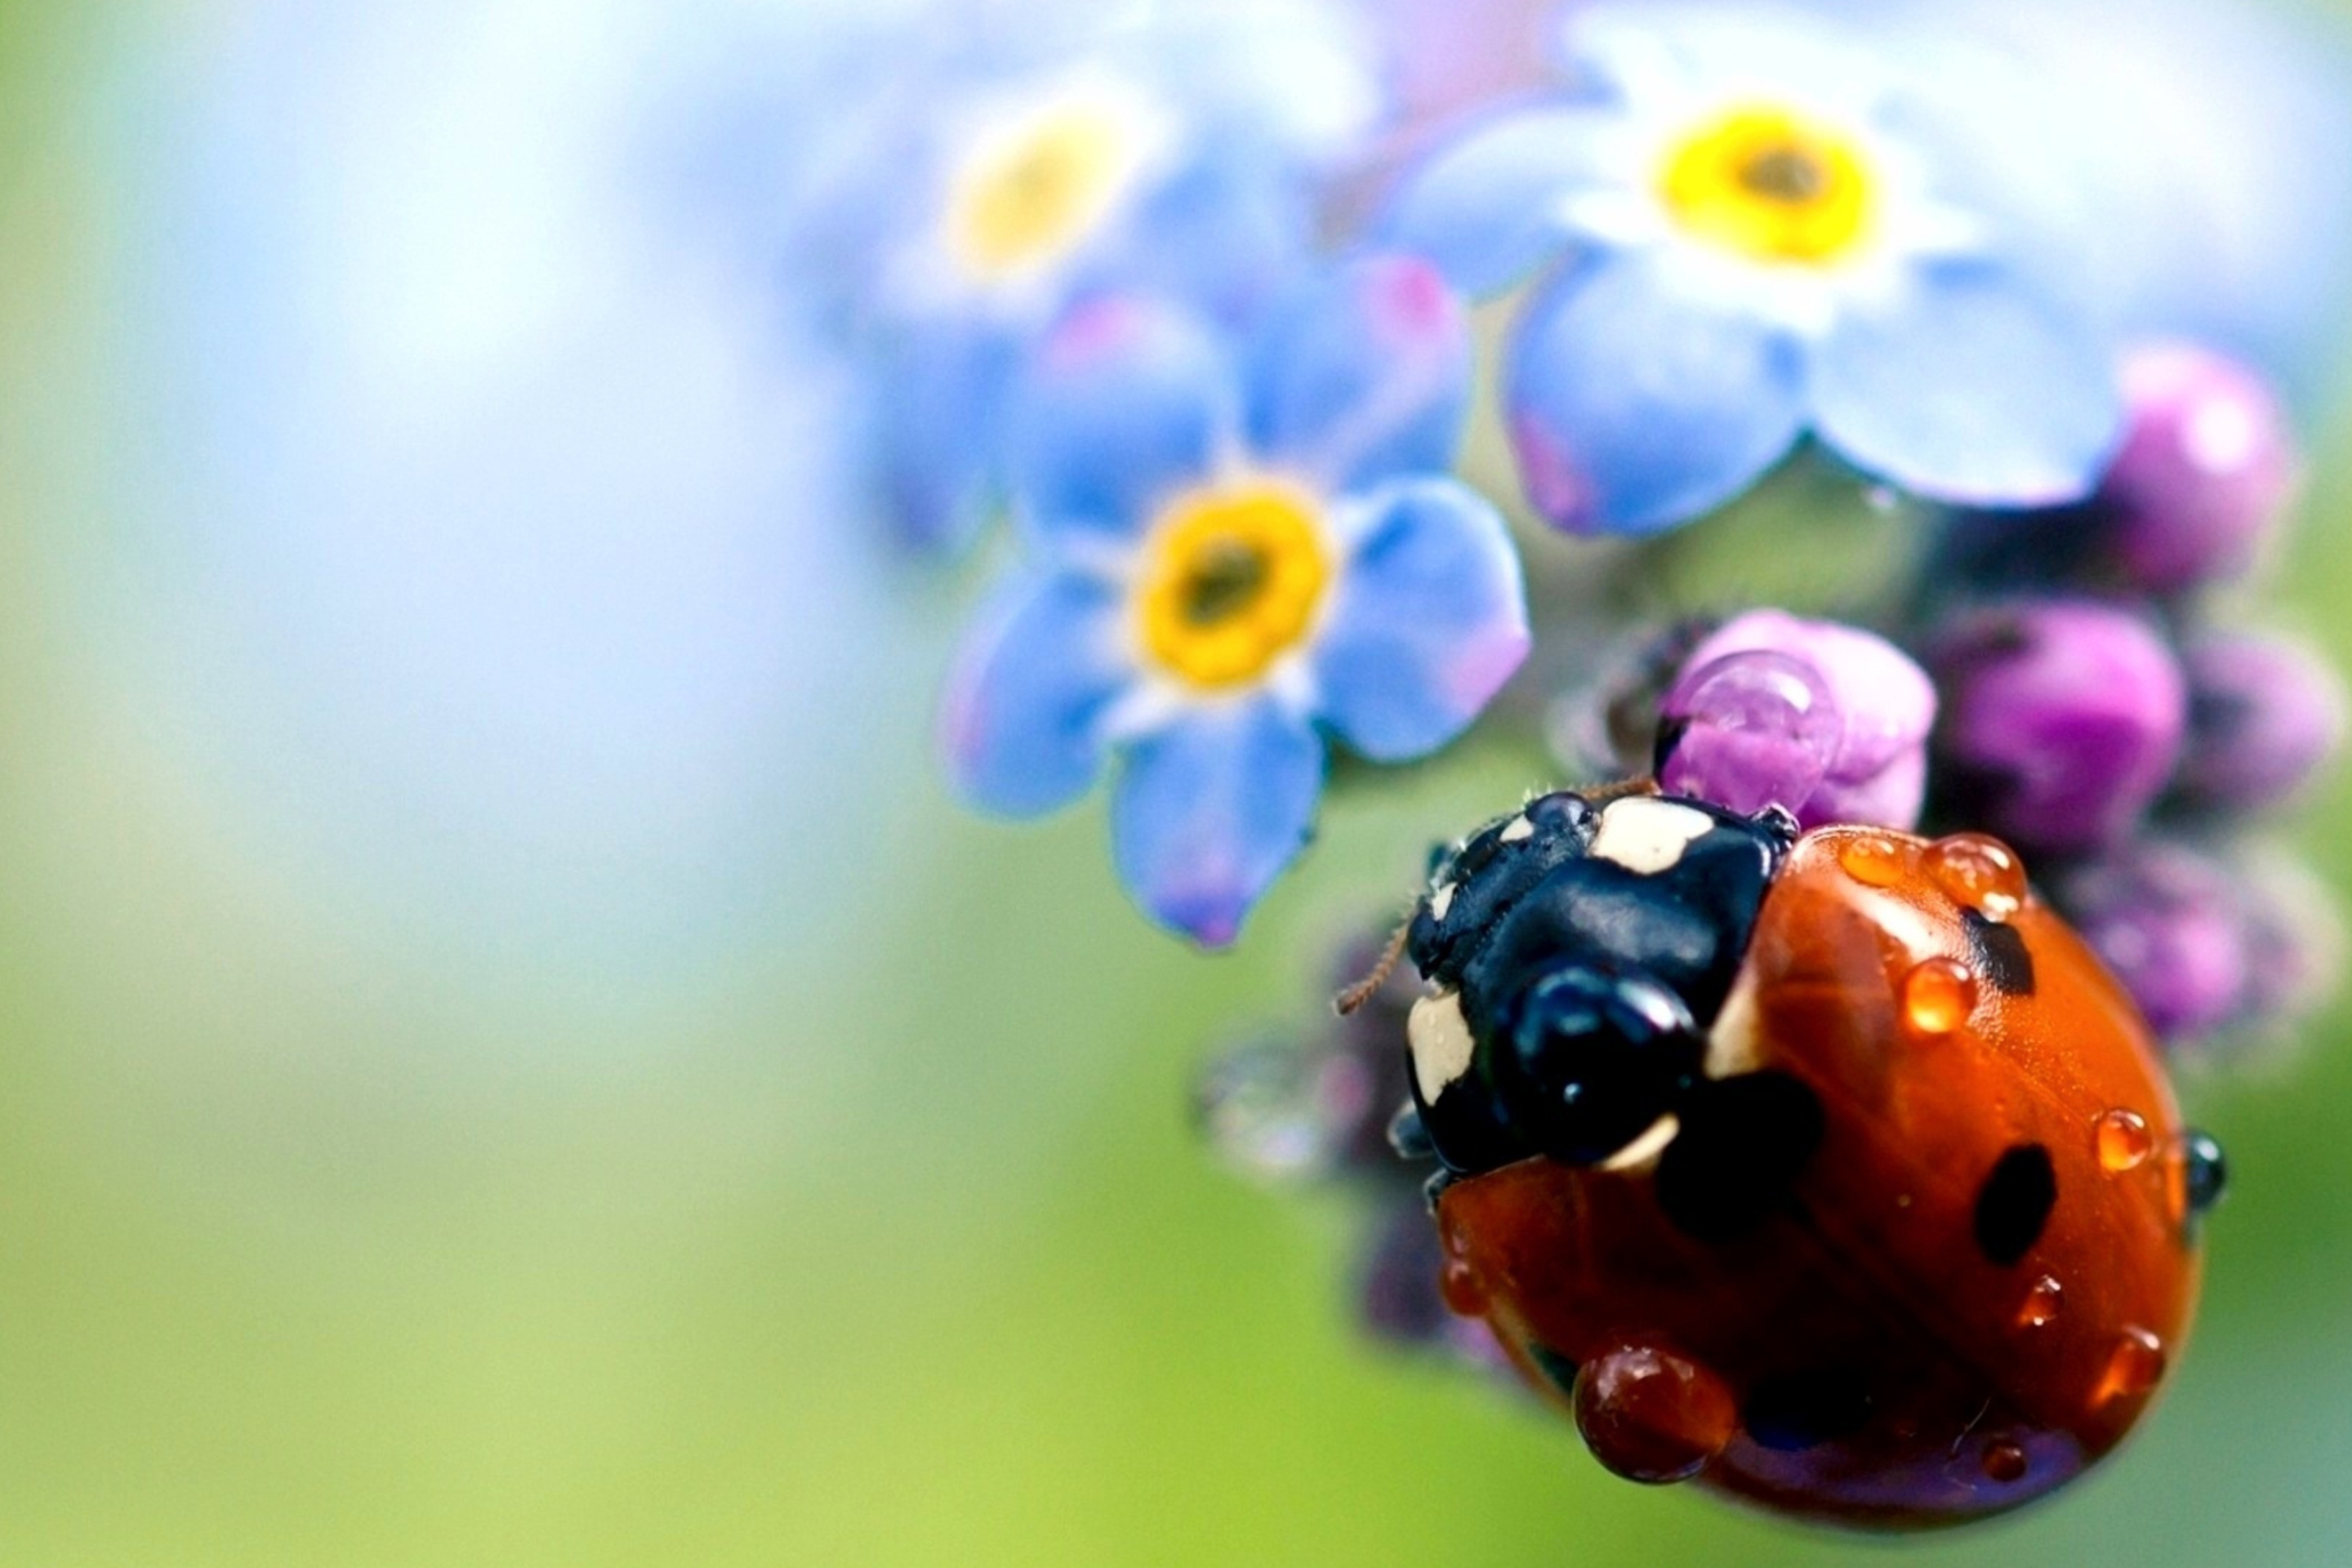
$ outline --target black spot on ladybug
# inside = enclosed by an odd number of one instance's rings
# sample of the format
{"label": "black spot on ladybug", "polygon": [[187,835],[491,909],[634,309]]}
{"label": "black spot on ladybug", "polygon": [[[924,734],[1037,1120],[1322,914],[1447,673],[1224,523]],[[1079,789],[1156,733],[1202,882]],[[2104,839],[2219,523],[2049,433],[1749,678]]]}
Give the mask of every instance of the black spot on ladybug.
{"label": "black spot on ladybug", "polygon": [[1670,1220],[1686,1234],[1704,1241],[1728,1241],[1749,1231],[1790,1200],[1790,1190],[1821,1144],[1825,1122],[1820,1101],[1810,1087],[1790,1074],[1769,1070],[1698,1083],[1677,1109],[1680,1129],[1661,1157],[1655,1181],[1658,1201]]}
{"label": "black spot on ladybug", "polygon": [[1849,1436],[1867,1424],[1873,1407],[1869,1390],[1861,1374],[1850,1371],[1830,1370],[1772,1378],[1758,1383],[1742,1406],[1742,1422],[1749,1437],[1760,1447],[1777,1451],[1794,1452]]}
{"label": "black spot on ladybug", "polygon": [[2188,1203],[2192,1213],[2201,1213],[2214,1205],[2223,1194],[2227,1179],[2227,1163],[2221,1143],[2210,1134],[2192,1129],[2188,1136],[2184,1152]]}
{"label": "black spot on ladybug", "polygon": [[1980,1188],[1975,1207],[1974,1231],[1979,1248],[1991,1262],[2004,1267],[2016,1264],[2041,1237],[2056,1198],[2054,1168],[2048,1150],[2039,1143],[2013,1146],[2000,1157]]}
{"label": "black spot on ladybug", "polygon": [[1541,1342],[1530,1341],[1528,1344],[1528,1353],[1544,1378],[1563,1396],[1572,1397],[1576,1380],[1580,1371],[1579,1363]]}
{"label": "black spot on ladybug", "polygon": [[2035,989],[2035,973],[2032,955],[2021,933],[2011,925],[1988,920],[1975,910],[1962,910],[1963,923],[1975,955],[1978,969],[1996,989],[2009,995],[2032,995]]}

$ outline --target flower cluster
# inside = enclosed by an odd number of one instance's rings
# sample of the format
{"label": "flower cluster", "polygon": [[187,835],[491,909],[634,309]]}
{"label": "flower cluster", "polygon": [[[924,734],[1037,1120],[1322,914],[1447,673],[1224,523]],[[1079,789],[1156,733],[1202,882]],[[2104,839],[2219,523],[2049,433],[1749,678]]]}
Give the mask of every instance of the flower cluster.
{"label": "flower cluster", "polygon": [[[2063,512],[1949,518],[1932,564],[1936,592],[1921,595],[1919,643],[1950,703],[1936,748],[1939,814],[2001,834],[2048,868],[2049,891],[2132,992],[2160,1035],[2195,1047],[2291,1017],[2317,995],[2336,940],[2333,911],[2296,879],[2263,873],[2262,823],[2297,797],[2341,742],[2345,699],[2334,672],[2299,641],[2243,624],[2246,574],[2274,543],[2292,500],[2297,459],[2282,405],[2252,368],[2209,350],[2162,341],[2131,348],[2121,366],[2130,412],[2126,439],[2093,498]],[[2229,618],[2219,610],[2226,590],[2240,595]]]}
{"label": "flower cluster", "polygon": [[[2042,896],[2076,926],[2176,1054],[2221,1060],[2240,1042],[2282,1037],[2335,979],[2336,916],[2274,830],[2341,746],[2346,699],[2325,659],[2263,620],[2259,591],[2294,509],[2300,460],[2285,393],[2298,368],[2196,334],[2233,315],[2227,299],[2167,316],[2111,265],[2129,237],[2081,230],[2071,214],[2116,212],[2098,192],[2058,185],[2097,166],[2077,144],[2025,169],[2014,121],[2035,120],[1969,72],[1965,94],[1903,69],[1911,54],[1819,17],[1652,6],[1578,10],[1539,95],[1525,70],[1444,133],[1375,141],[1326,226],[1342,292],[1385,285],[1477,306],[1490,353],[1418,352],[1489,383],[1501,437],[1466,460],[1525,552],[1525,621],[1497,607],[1521,590],[1503,537],[1447,473],[1451,447],[1422,446],[1412,485],[1456,484],[1455,538],[1478,537],[1485,568],[1415,575],[1431,633],[1411,659],[1452,647],[1480,674],[1399,746],[1371,744],[1331,674],[1287,710],[1374,761],[1433,751],[1474,721],[1547,744],[1566,783],[1639,779],[1748,814],[1777,805],[1800,823],[1997,835],[2021,852]],[[1251,1173],[1348,1181],[1374,1210],[1360,1273],[1363,1319],[1382,1336],[1492,1361],[1442,1308],[1418,1173],[1390,1147],[1412,987],[1360,941],[1343,949],[1337,973],[1377,977],[1339,1025],[1252,1040],[1212,1067],[1200,1094],[1207,1136]],[[1278,353],[1293,375],[1398,410],[1409,397],[1358,395],[1369,370],[1318,368],[1322,347]],[[1217,939],[1172,885],[1128,874],[1160,918]],[[1066,751],[1071,792],[1125,732],[1108,723]],[[1123,679],[1167,688],[1144,638]],[[1759,575],[1791,584],[1785,605],[1758,604],[1744,584]],[[1213,877],[1234,918],[1263,883]],[[1360,327],[1349,340],[1375,358],[1409,355]],[[1428,675],[1376,677],[1402,694],[1432,689]],[[1302,667],[1332,671],[1338,646],[1316,643]],[[1274,797],[1260,785],[1266,858],[1272,868]]]}
{"label": "flower cluster", "polygon": [[1468,336],[1459,311],[1432,268],[1412,258],[1367,257],[1309,284],[1244,342],[1226,342],[1207,323],[1146,296],[1097,296],[1065,320],[1034,365],[1012,451],[1025,559],[965,647],[944,709],[944,747],[955,782],[975,802],[1016,816],[1054,809],[1087,789],[1114,750],[1125,753],[1111,810],[1120,876],[1153,917],[1213,946],[1232,942],[1244,913],[1306,843],[1324,774],[1326,732],[1372,761],[1403,761],[1438,749],[1464,728],[1520,664],[1529,638],[1517,561],[1498,512],[1448,473],[1467,385]]}
{"label": "flower cluster", "polygon": [[[2162,320],[2163,289],[2124,279],[2089,139],[2029,146],[2018,126],[2076,126],[2039,74],[1958,69],[1965,40],[1884,36],[1855,17],[1658,5],[1570,7],[1549,63],[1483,39],[1453,74],[1381,67],[1379,18],[1422,52],[1432,27],[1524,25],[1527,5],[1298,5],[1081,8],[978,47],[855,141],[887,152],[820,225],[847,345],[866,371],[877,495],[903,539],[961,546],[1001,521],[1009,561],[952,665],[940,725],[948,777],[972,805],[1021,817],[1063,808],[1108,776],[1113,868],[1148,916],[1206,946],[1223,946],[1310,839],[1334,751],[1375,765],[1429,757],[1475,727],[1551,742],[1572,777],[1635,778],[1746,812],[1779,805],[1801,823],[1993,832],[2015,843],[2170,1041],[2207,1043],[2307,1001],[2327,972],[2327,917],[2252,865],[2286,859],[2253,833],[2336,749],[2342,700],[2325,664],[2250,621],[2247,591],[2292,505],[2296,456],[2273,367],[2192,339],[2227,309]],[[1769,519],[1804,590],[1784,606],[1668,587],[1738,531],[1723,513]],[[1465,443],[1489,407],[1500,439]]]}

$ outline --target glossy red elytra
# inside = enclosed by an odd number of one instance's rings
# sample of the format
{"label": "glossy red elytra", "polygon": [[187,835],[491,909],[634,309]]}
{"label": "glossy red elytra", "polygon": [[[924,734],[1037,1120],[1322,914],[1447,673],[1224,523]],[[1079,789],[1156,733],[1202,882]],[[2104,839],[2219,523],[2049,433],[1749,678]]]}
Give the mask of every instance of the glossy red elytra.
{"label": "glossy red elytra", "polygon": [[2036,900],[2014,855],[1978,835],[1932,842],[1885,830],[1830,827],[1801,836],[1783,813],[1742,817],[1692,799],[1545,795],[1443,856],[1407,937],[1427,986],[1410,1026],[1414,1106],[1447,1172],[1436,1200],[1451,1302],[1488,1323],[1528,1379],[1570,1412],[1603,1463],[1638,1480],[1696,1482],[1790,1514],[1890,1529],[1961,1522],[2046,1495],[2109,1452],[2139,1417],[2179,1351],[2198,1289],[2196,1214],[2219,1189],[2219,1149],[2183,1126],[2147,1030],[2126,995],[2065,924]]}

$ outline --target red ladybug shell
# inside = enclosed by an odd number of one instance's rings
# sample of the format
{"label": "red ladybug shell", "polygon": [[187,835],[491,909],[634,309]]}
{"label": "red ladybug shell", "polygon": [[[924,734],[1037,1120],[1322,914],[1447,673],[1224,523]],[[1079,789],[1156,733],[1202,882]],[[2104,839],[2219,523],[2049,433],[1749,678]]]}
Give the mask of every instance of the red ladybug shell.
{"label": "red ladybug shell", "polygon": [[[2031,898],[2013,857],[1973,835],[1933,843],[1878,830],[1830,827],[1801,839],[1766,898],[1737,984],[1711,1035],[1707,1075],[1786,1074],[1818,1100],[1820,1138],[1811,1154],[1737,1235],[1694,1235],[1662,1205],[1657,1176],[1669,1123],[1604,1167],[1580,1170],[1538,1157],[1454,1183],[1438,1200],[1450,1302],[1486,1321],[1529,1380],[1571,1409],[1601,1462],[1640,1480],[1696,1479],[1780,1511],[1866,1527],[1909,1528],[1958,1522],[2020,1505],[2061,1485],[2115,1447],[2142,1413],[2189,1329],[2200,1274],[2188,1202],[2186,1135],[2147,1029],[2128,1000],[2069,927]],[[1716,1184],[1743,1201],[1770,1173],[1687,1167],[1676,1180]]]}

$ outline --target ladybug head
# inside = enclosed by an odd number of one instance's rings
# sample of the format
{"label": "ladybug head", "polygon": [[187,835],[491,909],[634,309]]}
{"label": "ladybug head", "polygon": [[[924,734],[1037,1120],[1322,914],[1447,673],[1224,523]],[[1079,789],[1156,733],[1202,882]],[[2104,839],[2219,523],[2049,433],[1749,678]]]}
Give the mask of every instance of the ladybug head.
{"label": "ladybug head", "polygon": [[1406,950],[1432,990],[1415,1005],[1409,1025],[1414,1103],[1431,1143],[1449,1169],[1474,1173],[1538,1153],[1572,1164],[1597,1164],[1622,1152],[1670,1111],[1702,1071],[1708,1027],[1729,989],[1770,878],[1796,836],[1795,823],[1775,808],[1749,819],[1694,800],[1633,795],[1601,803],[1566,792],[1542,797],[1435,857],[1432,881],[1409,929]]}

